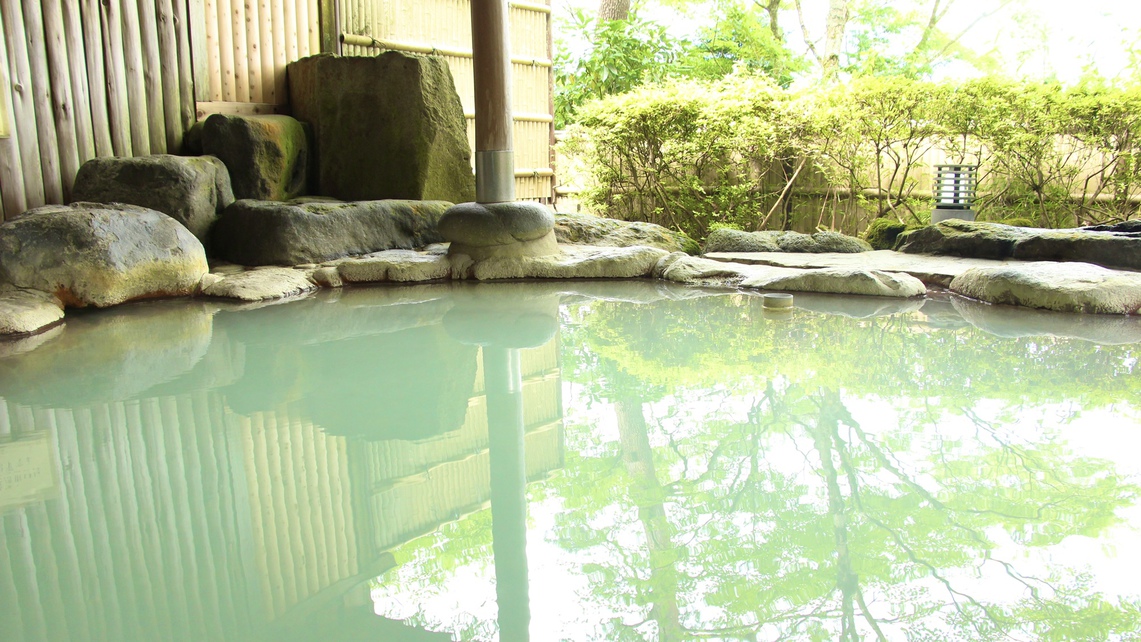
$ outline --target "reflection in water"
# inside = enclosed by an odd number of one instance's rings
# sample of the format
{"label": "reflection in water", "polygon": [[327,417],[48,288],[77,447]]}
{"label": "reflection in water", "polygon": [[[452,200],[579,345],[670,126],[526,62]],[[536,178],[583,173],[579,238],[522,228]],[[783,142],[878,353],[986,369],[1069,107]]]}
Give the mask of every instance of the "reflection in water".
{"label": "reflection in water", "polygon": [[758,297],[634,283],[365,288],[258,308],[154,302],[81,317],[31,349],[0,351],[0,614],[5,640],[713,639],[1126,639],[1141,627],[1140,595],[1126,569],[1136,565],[1138,464],[1127,456],[1137,424],[1136,319],[1089,322],[1063,315],[1033,316],[1022,326],[1002,309],[949,299],[888,305],[866,299],[802,296],[788,319],[767,319]]}

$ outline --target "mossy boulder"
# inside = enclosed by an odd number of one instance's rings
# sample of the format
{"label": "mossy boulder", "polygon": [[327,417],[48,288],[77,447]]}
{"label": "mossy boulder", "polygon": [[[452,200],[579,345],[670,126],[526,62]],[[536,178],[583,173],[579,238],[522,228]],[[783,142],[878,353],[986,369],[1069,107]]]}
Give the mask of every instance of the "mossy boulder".
{"label": "mossy boulder", "polygon": [[948,220],[932,226],[904,233],[898,241],[898,251],[909,253],[937,254],[1000,260],[1010,258],[1028,261],[1059,261],[1082,262],[1111,267],[1141,269],[1141,234],[1124,231],[1103,231],[1077,228],[1057,230],[1017,227],[995,223]]}
{"label": "mossy boulder", "polygon": [[201,132],[201,145],[204,152],[220,159],[228,169],[235,198],[242,199],[285,201],[305,194],[308,187],[309,147],[306,127],[299,121],[286,115],[270,115],[248,116],[213,114],[205,120]]}
{"label": "mossy boulder", "polygon": [[712,233],[707,241],[705,252],[779,252],[802,253],[858,253],[872,250],[871,246],[862,240],[831,231],[822,231],[811,235],[792,231],[768,231],[746,232],[728,229],[721,229]]}
{"label": "mossy boulder", "polygon": [[865,231],[863,237],[874,250],[888,250],[893,248],[899,235],[906,231],[907,225],[893,218],[874,218]]}
{"label": "mossy boulder", "polygon": [[557,214],[554,219],[554,230],[559,243],[565,244],[586,245],[609,247],[628,247],[640,245],[663,249],[669,252],[679,251],[694,254],[700,250],[698,244],[683,232],[675,231],[654,223],[625,221],[589,215],[575,214]]}
{"label": "mossy boulder", "polygon": [[443,58],[388,52],[372,57],[339,57],[328,54],[307,57],[288,65],[290,99],[293,116],[312,126],[316,193],[346,200],[404,199],[467,202],[475,200],[475,184],[465,116],[449,67]]}
{"label": "mossy boulder", "polygon": [[130,158],[104,157],[89,160],[79,169],[72,194],[72,202],[123,203],[158,211],[171,217],[183,225],[200,240],[206,240],[210,228],[220,213],[235,200],[227,167],[221,160],[214,156],[186,157],[163,154]]}
{"label": "mossy boulder", "polygon": [[105,307],[137,299],[195,294],[208,268],[204,247],[185,227],[170,217],[155,210],[121,204],[76,203],[69,206],[52,205],[34,209],[17,218],[0,225],[0,281],[53,294],[68,307]]}
{"label": "mossy boulder", "polygon": [[437,230],[437,221],[451,203],[440,201],[416,201],[394,200],[351,202],[308,201],[283,203],[268,201],[240,200],[230,206],[216,224],[212,238],[212,251],[215,256],[237,264],[252,266],[318,263],[354,254],[362,254],[395,248],[408,249],[443,241]]}

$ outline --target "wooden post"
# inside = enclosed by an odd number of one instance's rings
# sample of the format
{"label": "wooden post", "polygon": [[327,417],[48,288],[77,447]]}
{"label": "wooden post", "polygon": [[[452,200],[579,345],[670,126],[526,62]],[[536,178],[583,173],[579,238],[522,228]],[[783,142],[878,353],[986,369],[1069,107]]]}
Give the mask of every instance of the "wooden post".
{"label": "wooden post", "polygon": [[139,15],[136,0],[121,0],[120,28],[122,35],[123,48],[122,52],[127,88],[126,96],[128,111],[130,115],[130,135],[134,156],[142,156],[151,154],[152,133],[148,126],[149,118],[147,90],[147,84],[144,79],[142,34],[139,25]]}
{"label": "wooden post", "polygon": [[273,8],[270,0],[260,0],[258,16],[259,24],[259,44],[261,72],[262,96],[262,102],[273,104],[280,104],[287,102],[284,97],[278,95],[275,79],[273,19]]}
{"label": "wooden post", "polygon": [[309,56],[308,15],[308,0],[295,0],[295,11],[297,50],[294,60]]}
{"label": "wooden post", "polygon": [[131,136],[131,116],[128,98],[128,89],[124,57],[124,46],[122,28],[122,20],[119,15],[120,5],[100,2],[105,66],[111,136],[114,154],[118,156],[134,156],[133,142]]}
{"label": "wooden post", "polygon": [[[18,130],[11,120],[7,123],[9,132],[7,138],[0,138],[0,222],[16,217],[28,209],[27,198],[21,164],[21,156]],[[0,91],[6,94],[0,96],[0,101],[10,107],[14,102],[12,77],[10,77],[7,47],[0,45]],[[0,402],[0,424],[5,423],[1,420],[7,415],[6,402]],[[2,12],[0,12],[0,34],[7,34]],[[6,117],[11,119],[15,112],[10,109]],[[0,435],[5,434],[0,426]]]}
{"label": "wooden post", "polygon": [[514,200],[514,171],[512,133],[510,47],[507,32],[507,0],[471,0],[476,126],[476,173],[477,201],[481,203],[509,202]]}
{"label": "wooden post", "polygon": [[80,164],[76,125],[76,106],[72,96],[70,80],[71,70],[68,65],[67,46],[64,39],[64,27],[61,0],[43,0],[42,6],[44,22],[45,50],[51,94],[50,98],[55,125],[60,163],[60,175],[63,202],[69,202],[71,189]]}
{"label": "wooden post", "polygon": [[62,2],[64,29],[66,34],[67,56],[67,63],[70,70],[70,84],[79,161],[80,165],[96,155],[91,106],[91,93],[89,89],[89,77],[86,58],[80,6],[76,0]]}
{"label": "wooden post", "polygon": [[88,89],[92,122],[92,129],[96,156],[112,156],[114,152],[112,143],[110,119],[108,113],[107,77],[104,70],[103,42],[104,38],[100,25],[100,0],[83,0],[80,10],[84,44],[82,48],[86,57],[87,79],[86,85]]}
{"label": "wooden post", "polygon": [[29,87],[36,116],[36,120],[45,198],[47,202],[62,203],[64,198],[63,182],[61,178],[58,139],[52,102],[43,19],[40,2],[24,2],[23,7],[25,33],[21,36],[26,39],[30,72],[28,79]]}
{"label": "wooden post", "polygon": [[321,52],[320,29],[320,13],[319,0],[307,0],[309,5],[307,25],[309,42],[308,55],[314,55]]}
{"label": "wooden post", "polygon": [[160,62],[162,93],[162,105],[165,118],[166,148],[168,153],[180,153],[185,126],[181,113],[182,102],[180,84],[179,47],[176,32],[179,27],[174,12],[174,4],[184,4],[175,0],[157,0],[158,38],[157,42]]}
{"label": "wooden post", "polygon": [[196,92],[196,99],[205,102],[223,100],[223,94],[221,76],[221,53],[220,32],[217,19],[218,9],[216,0],[191,0],[191,10],[196,13],[201,11],[202,36],[196,39],[194,49],[196,60],[201,59],[200,63],[196,61],[196,73],[204,73],[205,83],[196,76],[196,81],[202,84]]}
{"label": "wooden post", "polygon": [[234,53],[232,33],[232,22],[230,18],[231,0],[216,0],[216,15],[218,33],[217,46],[220,53],[219,70],[221,78],[221,101],[236,101],[236,95],[234,72]]}
{"label": "wooden post", "polygon": [[[173,0],[173,14],[177,52],[179,99],[179,114],[182,136],[196,122],[196,82],[199,77],[196,73],[195,62],[192,54],[195,25],[191,24],[188,4],[183,0]],[[182,152],[181,148],[172,152]],[[208,86],[208,81],[204,81]]]}
{"label": "wooden post", "polygon": [[138,0],[138,17],[137,28],[142,55],[141,66],[147,115],[150,153],[165,153],[167,149],[167,140],[162,72],[162,62],[160,57],[158,27],[155,0]]}
{"label": "wooden post", "polygon": [[[298,41],[296,4],[299,0],[290,0],[281,3],[283,7],[283,32],[285,39],[285,48],[284,52],[287,57],[286,63],[297,60],[298,58]],[[284,74],[284,64],[281,70]]]}
{"label": "wooden post", "polygon": [[245,0],[230,0],[231,4],[230,9],[231,24],[233,71],[235,94],[233,100],[237,102],[250,102],[250,96],[247,43],[246,34],[246,24],[244,12]]}
{"label": "wooden post", "polygon": [[250,101],[257,103],[266,102],[262,79],[261,30],[260,14],[259,10],[260,6],[259,0],[245,0],[246,33],[246,40],[248,56],[248,72]]}
{"label": "wooden post", "polygon": [[273,77],[274,81],[275,104],[284,104],[289,102],[286,88],[286,66],[288,61],[287,56],[286,24],[284,9],[285,2],[273,1],[272,23],[274,68]]}
{"label": "wooden post", "polygon": [[320,40],[319,51],[323,53],[329,53],[340,54],[340,29],[338,11],[339,2],[335,0],[320,0],[319,9],[319,36]]}

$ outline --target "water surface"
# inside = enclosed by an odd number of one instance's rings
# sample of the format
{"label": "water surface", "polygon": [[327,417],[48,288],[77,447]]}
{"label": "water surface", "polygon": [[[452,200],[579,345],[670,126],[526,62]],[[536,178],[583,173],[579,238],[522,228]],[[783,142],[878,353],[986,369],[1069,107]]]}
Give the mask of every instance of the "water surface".
{"label": "water surface", "polygon": [[4,640],[675,640],[1136,639],[1141,626],[1138,431],[1138,320],[1015,311],[946,297],[906,302],[800,295],[792,315],[771,315],[757,296],[634,283],[470,284],[348,289],[294,302],[244,307],[208,302],[152,302],[76,316],[48,335],[0,345],[0,614]]}

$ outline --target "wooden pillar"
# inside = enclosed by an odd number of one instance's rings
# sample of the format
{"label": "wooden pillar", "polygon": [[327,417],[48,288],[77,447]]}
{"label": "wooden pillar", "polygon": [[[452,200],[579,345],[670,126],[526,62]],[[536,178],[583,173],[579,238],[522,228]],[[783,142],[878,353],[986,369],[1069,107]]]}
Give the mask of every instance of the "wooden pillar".
{"label": "wooden pillar", "polygon": [[507,0],[471,0],[474,70],[476,145],[476,174],[477,202],[482,203],[510,202],[514,200],[514,172],[512,134],[510,43],[507,32]]}

